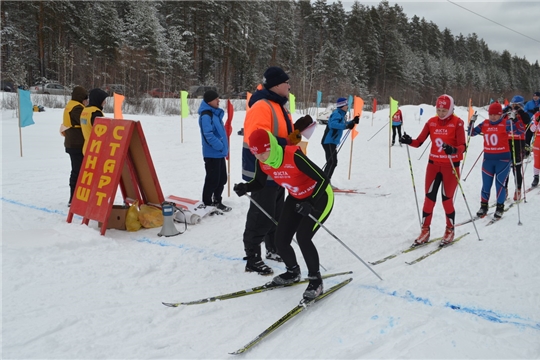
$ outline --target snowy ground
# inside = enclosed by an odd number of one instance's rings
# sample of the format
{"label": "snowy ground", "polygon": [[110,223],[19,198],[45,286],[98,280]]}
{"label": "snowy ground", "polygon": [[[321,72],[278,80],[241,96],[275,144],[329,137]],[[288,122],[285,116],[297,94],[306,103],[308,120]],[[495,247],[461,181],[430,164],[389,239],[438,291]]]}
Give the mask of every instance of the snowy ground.
{"label": "snowy ground", "polygon": [[[234,208],[229,214],[207,218],[177,237],[159,238],[157,228],[132,233],[110,229],[101,237],[96,222],[80,226],[80,216],[71,224],[66,223],[70,163],[58,131],[62,116],[61,108],[34,114],[35,125],[22,129],[22,158],[20,154],[17,121],[14,110],[2,110],[2,357],[8,359],[213,359],[234,358],[227,353],[235,351],[296,305],[304,289],[304,285],[226,301],[180,308],[164,308],[161,301],[186,301],[261,285],[270,279],[244,272],[242,235],[249,199],[225,195],[224,203]],[[476,222],[479,238],[472,223],[457,228],[457,234],[471,232],[462,241],[417,264],[405,264],[437,245],[412,252],[372,267],[385,280],[381,281],[324,230],[315,237],[323,266],[330,272],[353,270],[353,282],[288,323],[242,357],[250,359],[367,359],[382,358],[433,359],[437,358],[530,359],[540,357],[540,259],[538,227],[539,189],[527,193],[527,202],[513,207],[498,224],[486,227],[487,218]],[[388,127],[367,142],[388,120],[388,109],[373,114],[364,112],[354,144],[349,181],[350,140],[342,148],[333,182],[340,187],[363,190],[367,195],[336,195],[335,210],[325,225],[365,261],[373,261],[409,246],[420,230],[406,147],[393,146],[390,168],[388,150]],[[204,173],[197,119],[194,115],[184,120],[184,142],[180,142],[180,119],[176,116],[139,116],[124,114],[126,119],[141,121],[164,195],[172,194],[199,199]],[[236,112],[233,122],[231,183],[241,182],[241,137],[235,134],[242,126],[245,112]],[[402,106],[406,131],[416,138],[424,122],[435,113],[433,107],[423,104],[424,113],[420,118],[418,106]],[[428,157],[423,148],[410,150],[419,207],[423,202],[424,173]],[[479,208],[481,160],[462,184],[471,212]],[[325,164],[320,140],[324,127],[319,125],[308,146],[308,155],[321,166]],[[463,171],[464,177],[482,149],[482,138],[473,138]],[[434,214],[432,236],[443,236],[445,219],[439,198]],[[458,192],[456,200],[456,222],[470,218],[462,193]],[[283,264],[268,261],[276,273],[284,270]],[[526,186],[532,181],[532,164],[527,165]],[[466,120],[467,109],[457,107],[456,114]],[[341,281],[340,277],[326,280],[327,288]],[[487,115],[485,109],[478,108],[481,119]],[[300,257],[303,274],[307,271]]]}

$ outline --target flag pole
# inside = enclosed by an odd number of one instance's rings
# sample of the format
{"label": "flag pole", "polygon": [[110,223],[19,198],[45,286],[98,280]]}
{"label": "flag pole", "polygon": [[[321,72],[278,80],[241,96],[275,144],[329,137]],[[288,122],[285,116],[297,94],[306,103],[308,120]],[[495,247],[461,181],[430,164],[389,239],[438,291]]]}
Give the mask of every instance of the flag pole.
{"label": "flag pole", "polygon": [[21,98],[19,89],[17,89],[18,101],[19,105],[17,110],[18,114],[18,120],[20,147],[20,157],[23,157],[22,140],[21,118],[21,110],[20,112],[21,104]]}
{"label": "flag pole", "polygon": [[352,136],[351,137],[350,157],[349,166],[348,176],[348,180],[350,180],[351,176],[352,161],[353,149],[353,142],[354,140]]}
{"label": "flag pole", "polygon": [[[389,152],[388,150],[389,156],[389,168],[391,168],[391,142],[392,124],[392,106],[390,106],[389,113],[389,131],[388,146]],[[390,96],[390,104],[392,104],[392,99]]]}

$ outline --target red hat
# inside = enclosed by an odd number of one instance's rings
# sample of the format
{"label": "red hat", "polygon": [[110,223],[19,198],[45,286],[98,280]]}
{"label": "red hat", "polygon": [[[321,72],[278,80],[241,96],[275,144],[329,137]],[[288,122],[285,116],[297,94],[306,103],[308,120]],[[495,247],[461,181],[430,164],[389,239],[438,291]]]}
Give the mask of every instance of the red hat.
{"label": "red hat", "polygon": [[450,109],[453,104],[453,100],[449,95],[443,94],[445,95],[441,95],[437,100],[436,104],[436,108],[444,108],[450,110]]}
{"label": "red hat", "polygon": [[453,99],[450,95],[444,94],[437,99],[436,104],[436,108],[443,108],[449,110],[447,115],[446,116],[446,117],[440,119],[445,119],[452,115],[454,108],[454,101]]}
{"label": "red hat", "polygon": [[270,151],[270,140],[268,131],[261,129],[257,129],[250,135],[249,140],[250,151],[254,154],[261,154],[265,152]]}
{"label": "red hat", "polygon": [[489,107],[488,111],[488,115],[502,115],[502,113],[503,113],[501,104],[497,102],[493,102]]}

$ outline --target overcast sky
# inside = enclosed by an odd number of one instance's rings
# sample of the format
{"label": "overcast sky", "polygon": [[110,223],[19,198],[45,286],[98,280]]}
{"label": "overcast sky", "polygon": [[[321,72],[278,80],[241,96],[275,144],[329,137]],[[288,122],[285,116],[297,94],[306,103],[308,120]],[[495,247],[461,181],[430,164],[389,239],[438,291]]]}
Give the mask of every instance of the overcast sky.
{"label": "overcast sky", "polygon": [[[441,32],[447,27],[455,37],[461,33],[465,36],[469,34],[476,33],[479,39],[483,39],[490,49],[501,53],[506,49],[513,55],[524,57],[532,64],[540,59],[540,0],[518,1],[468,1],[442,0],[420,1],[402,0],[398,1],[388,1],[391,6],[397,4],[402,7],[404,12],[410,20],[414,15],[435,23]],[[360,1],[363,5],[372,6],[377,6],[381,1]],[[354,1],[341,1],[348,12]]]}

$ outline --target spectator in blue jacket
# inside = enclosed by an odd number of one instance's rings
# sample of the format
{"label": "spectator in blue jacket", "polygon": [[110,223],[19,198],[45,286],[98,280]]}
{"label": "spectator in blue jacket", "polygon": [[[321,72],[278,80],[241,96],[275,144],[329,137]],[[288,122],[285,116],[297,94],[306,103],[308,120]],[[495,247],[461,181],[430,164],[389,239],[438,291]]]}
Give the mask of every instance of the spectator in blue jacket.
{"label": "spectator in blue jacket", "polygon": [[337,165],[337,146],[340,144],[344,129],[352,129],[354,125],[359,123],[359,116],[357,116],[351,121],[346,121],[346,117],[348,108],[348,104],[347,99],[342,97],[337,99],[336,108],[329,118],[328,123],[322,138],[322,145],[325,152],[326,160],[326,165],[324,168],[324,172],[330,180]]}
{"label": "spectator in blue jacket", "polygon": [[198,111],[203,155],[206,173],[202,196],[203,203],[207,206],[213,206],[222,211],[228,212],[232,209],[222,203],[222,195],[227,179],[227,172],[225,159],[229,152],[228,139],[223,122],[224,110],[219,108],[219,96],[217,92],[213,90],[208,90],[204,95]]}
{"label": "spectator in blue jacket", "polygon": [[524,109],[529,115],[531,119],[539,110],[540,104],[540,91],[538,91],[533,94],[533,98],[525,104]]}

